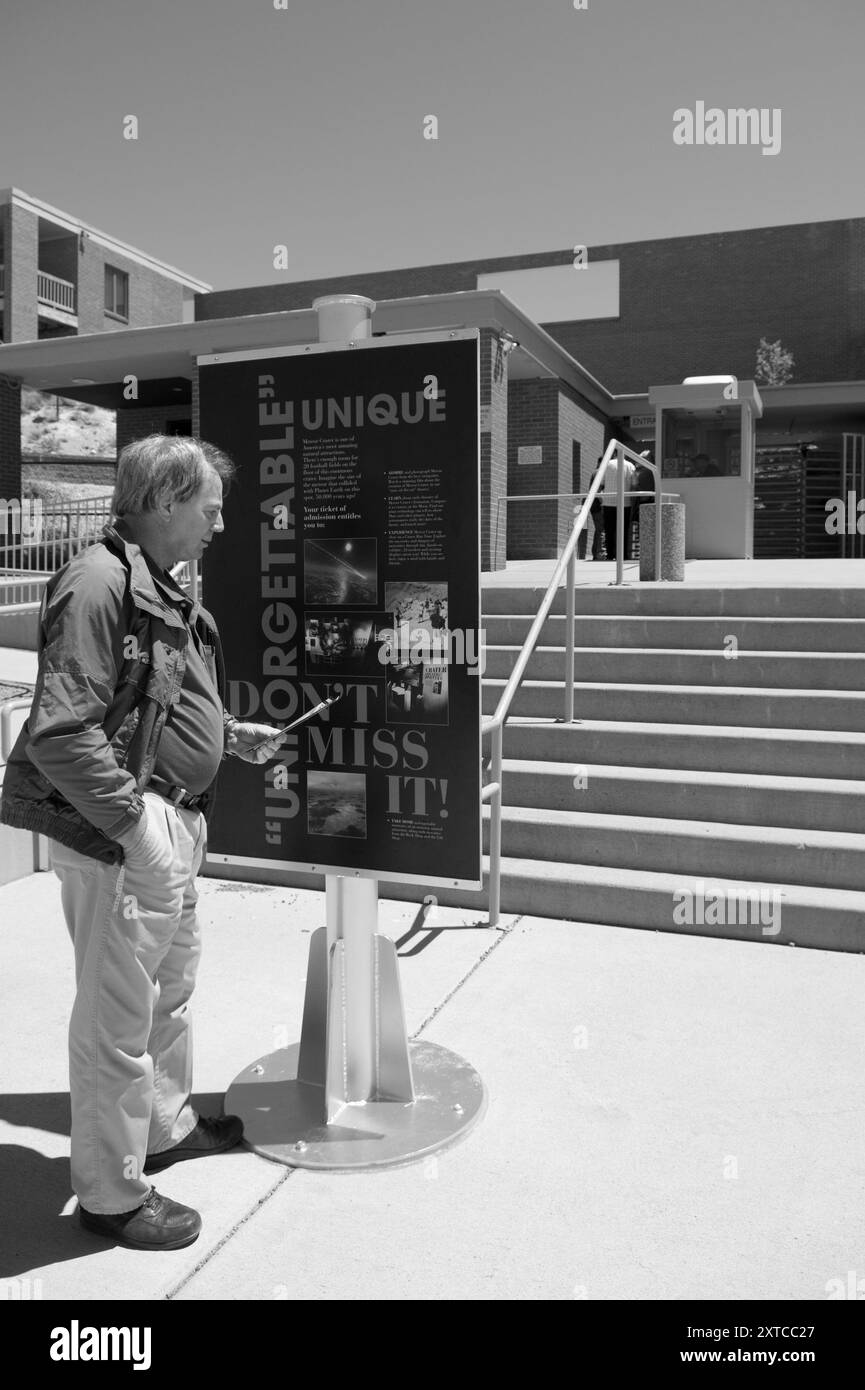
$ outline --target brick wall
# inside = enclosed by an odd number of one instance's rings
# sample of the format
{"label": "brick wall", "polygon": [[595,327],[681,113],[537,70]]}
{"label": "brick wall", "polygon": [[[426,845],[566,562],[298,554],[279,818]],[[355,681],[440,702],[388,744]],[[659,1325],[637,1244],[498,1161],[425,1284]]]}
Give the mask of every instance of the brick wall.
{"label": "brick wall", "polygon": [[[566,385],[560,385],[558,405],[559,447],[559,492],[573,491],[573,441],[580,444],[580,475],[577,491],[588,491],[592,474],[610,436],[609,426],[599,411]],[[575,498],[560,502],[558,517],[558,531],[559,551],[564,547],[573,526]],[[587,524],[585,543],[581,543],[580,553],[591,554],[594,525],[590,518]]]}
{"label": "brick wall", "polygon": [[[614,319],[544,324],[553,337],[613,393],[640,392],[655,384],[676,384],[686,375],[731,372],[741,378],[753,377],[758,339],[778,340],[794,354],[794,381],[861,380],[865,374],[865,218],[592,247],[588,261],[620,260],[620,316]],[[201,319],[308,307],[316,296],[337,292],[361,293],[378,300],[475,289],[478,273],[571,264],[572,249],[522,255],[221,291],[196,296],[196,317]]]}
{"label": "brick wall", "polygon": [[166,433],[166,425],[171,421],[190,419],[190,407],[188,403],[169,406],[133,407],[117,410],[116,415],[117,434],[116,439],[116,447],[118,454],[127,443],[154,433]]}
{"label": "brick wall", "polygon": [[[572,489],[573,441],[580,443],[580,471],[579,490],[587,490],[596,461],[603,453],[608,429],[603,415],[583,397],[556,379],[512,381],[509,391],[508,495],[536,493],[570,493]],[[574,525],[573,500],[564,496],[557,501],[511,502],[508,506],[508,555],[509,559],[549,558],[559,555]],[[519,447],[541,446],[542,463],[525,465],[518,462]],[[592,530],[590,522],[588,536],[590,546]]]}
{"label": "brick wall", "polygon": [[28,210],[11,203],[8,208],[6,247],[6,274],[5,337],[8,342],[35,341],[38,336],[37,290],[38,240],[38,218]]}
{"label": "brick wall", "polygon": [[0,376],[0,497],[9,500],[21,497],[21,436],[20,413],[20,385]]}
{"label": "brick wall", "polygon": [[363,294],[377,301],[397,298],[471,290],[477,290],[477,274],[487,271],[515,269],[573,262],[573,251],[567,251],[487,259],[331,277],[326,279],[278,283],[195,295],[195,315],[198,320],[296,309],[310,307],[314,298],[337,293]]}
{"label": "brick wall", "polygon": [[[125,327],[134,328],[181,322],[183,310],[183,293],[180,285],[139,264],[103,247],[89,238],[85,238],[84,249],[78,252],[78,332],[82,334],[98,332],[115,332]],[[105,264],[129,274],[129,323],[105,313]]]}
{"label": "brick wall", "polygon": [[[508,497],[559,492],[559,437],[557,403],[558,383],[555,379],[532,380],[511,381],[508,396],[509,431],[508,436]],[[556,555],[556,529],[557,505],[555,501],[510,501],[503,510],[507,517],[507,553],[509,559],[542,558]],[[541,462],[528,464],[518,462],[520,447],[541,449]]]}
{"label": "brick wall", "polygon": [[728,372],[745,379],[753,377],[759,339],[778,340],[794,355],[793,382],[860,380],[865,376],[865,218],[795,226],[759,229],[594,248],[589,259],[620,259],[620,315],[619,319],[547,326],[550,333],[612,392],[644,391],[654,384],[676,384],[686,376]]}

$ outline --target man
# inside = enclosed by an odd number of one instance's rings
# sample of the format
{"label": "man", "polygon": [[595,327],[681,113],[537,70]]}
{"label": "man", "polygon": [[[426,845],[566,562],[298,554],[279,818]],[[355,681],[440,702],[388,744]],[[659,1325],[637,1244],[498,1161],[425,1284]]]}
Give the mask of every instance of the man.
{"label": "man", "polygon": [[238,1117],[200,1118],[190,1104],[192,1058],[189,1008],[200,952],[195,889],[219,764],[228,753],[259,764],[274,756],[284,736],[274,726],[239,723],[223,709],[224,665],[214,619],[179,588],[168,571],[180,561],[197,559],[222,530],[223,489],[236,469],[216,447],[190,438],[154,435],[126,446],[118,461],[112,522],[102,539],[62,567],[47,583],[41,615],[38,675],[32,708],[7,764],[0,821],[52,837],[52,867],[60,880],[63,910],[74,947],[77,990],[69,1031],[72,1179],[83,1227],[135,1248],[174,1249],[194,1242],[202,1226],[198,1212],[159,1194],[145,1176],[179,1161],[222,1152],[240,1143],[243,1127]]}
{"label": "man", "polygon": [[[618,456],[614,455],[608,463],[604,478],[602,497],[605,544],[607,559],[617,560],[617,485],[619,462]],[[623,459],[624,487],[623,511],[624,515],[624,560],[630,560],[632,548],[632,518],[630,496],[637,470],[634,464],[628,459]]]}

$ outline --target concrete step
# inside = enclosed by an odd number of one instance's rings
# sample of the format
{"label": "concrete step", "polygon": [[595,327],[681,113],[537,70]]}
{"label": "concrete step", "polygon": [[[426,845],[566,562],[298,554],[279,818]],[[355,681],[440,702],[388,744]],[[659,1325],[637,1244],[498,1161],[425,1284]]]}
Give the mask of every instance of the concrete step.
{"label": "concrete step", "polygon": [[[651,684],[656,683],[840,691],[865,689],[865,656],[857,654],[740,651],[734,656],[726,657],[719,651],[602,648],[580,648],[575,654],[575,676],[578,681]],[[564,679],[565,648],[538,647],[529,659],[527,678],[538,680]],[[486,646],[485,675],[508,678],[522,649],[515,646]]]}
{"label": "concrete step", "polygon": [[504,754],[507,758],[697,770],[865,780],[865,735],[828,730],[818,733],[807,730],[746,728],[624,722],[609,720],[584,720],[568,725],[548,720],[541,722],[519,719],[507,721],[504,737]]}
{"label": "concrete step", "polygon": [[[698,725],[710,724],[735,727],[865,732],[865,694],[847,691],[841,692],[731,687],[578,682],[575,695],[575,717],[582,719]],[[562,681],[539,681],[526,679],[516,693],[511,713],[539,720],[564,717],[564,686]],[[484,677],[482,694],[484,714],[493,714],[506,682],[502,678]]]}
{"label": "concrete step", "polygon": [[570,766],[558,762],[503,759],[504,804],[557,810],[709,821],[741,825],[791,827],[865,833],[865,782],[841,779],[786,777],[587,764]]}
{"label": "concrete step", "polygon": [[[575,591],[576,613],[581,616],[599,614],[683,616],[783,618],[865,619],[865,588],[798,585],[778,588],[737,585],[724,587],[669,583],[660,585],[648,584],[578,586]],[[482,588],[482,610],[484,614],[536,614],[545,592],[545,587],[487,585]],[[554,600],[553,613],[565,613],[565,588],[561,585]]]}
{"label": "concrete step", "polygon": [[[865,834],[780,827],[745,827],[710,821],[660,819],[635,815],[617,815],[505,805],[502,814],[502,852],[506,857],[557,861],[562,863],[642,869],[647,871],[732,878],[859,891],[865,893]],[[484,850],[488,853],[491,810],[484,806]]]}
{"label": "concrete step", "polygon": [[[731,636],[735,637],[740,651],[756,651],[865,653],[865,621],[857,618],[824,619],[820,618],[649,616],[596,614],[575,619],[575,643],[577,647],[653,648],[723,652]],[[533,620],[532,614],[485,615],[483,624],[487,643],[494,646],[522,646]],[[562,613],[549,616],[541,630],[540,646],[564,648],[566,616]]]}
{"label": "concrete step", "polygon": [[[862,953],[865,949],[865,894],[853,891],[720,878],[714,879],[605,866],[569,865],[539,860],[502,857],[501,912],[531,914],[574,921],[732,939]],[[477,909],[481,921],[487,905],[487,878],[481,892],[440,888],[435,890],[439,903]],[[422,900],[417,886],[382,884],[383,895],[404,900]],[[690,904],[695,921],[683,921]],[[425,924],[434,930],[435,920],[431,913]]]}
{"label": "concrete step", "polygon": [[[764,881],[704,877],[601,865],[574,865],[544,860],[504,857],[501,861],[501,914],[520,913],[569,921],[662,931],[849,952],[865,953],[865,894],[857,891],[791,884],[771,885]],[[380,896],[422,905],[432,894],[440,905],[463,907],[477,913],[478,926],[488,923],[488,860],[484,858],[483,889],[469,890],[381,880]],[[317,889],[324,888],[324,875],[264,868],[256,875],[257,881]],[[229,873],[223,865],[204,871],[215,876],[244,878],[247,871],[240,867]],[[422,930],[437,930],[434,904],[423,919]]]}

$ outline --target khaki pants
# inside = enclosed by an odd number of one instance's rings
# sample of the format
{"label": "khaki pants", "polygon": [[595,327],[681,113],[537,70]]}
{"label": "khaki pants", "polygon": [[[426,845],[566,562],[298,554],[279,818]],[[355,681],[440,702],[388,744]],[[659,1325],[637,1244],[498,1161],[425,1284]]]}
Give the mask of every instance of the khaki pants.
{"label": "khaki pants", "polygon": [[174,1146],[193,1129],[199,1118],[189,1103],[192,1081],[192,1043],[189,1005],[201,951],[195,882],[206,845],[206,822],[199,811],[178,808],[152,791],[142,794],[151,826],[171,848],[171,870],[158,881],[134,863],[109,865],[52,841],[52,867],[60,880],[63,910],[74,947],[77,989],[69,1030],[72,1184],[82,1207],[95,1213],[114,1214],[140,1206],[152,1185],[142,1171],[146,1155]]}

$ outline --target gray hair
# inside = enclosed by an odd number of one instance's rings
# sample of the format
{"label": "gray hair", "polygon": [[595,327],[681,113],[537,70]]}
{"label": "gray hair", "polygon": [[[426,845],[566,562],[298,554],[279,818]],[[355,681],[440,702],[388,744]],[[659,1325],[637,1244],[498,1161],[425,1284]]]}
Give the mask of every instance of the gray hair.
{"label": "gray hair", "polygon": [[208,479],[209,474],[215,473],[221,478],[226,491],[236,471],[236,466],[228,455],[214,445],[196,437],[153,434],[125,445],[119,456],[112,505],[113,516],[119,517],[153,511],[167,502],[185,502],[195,495]]}

